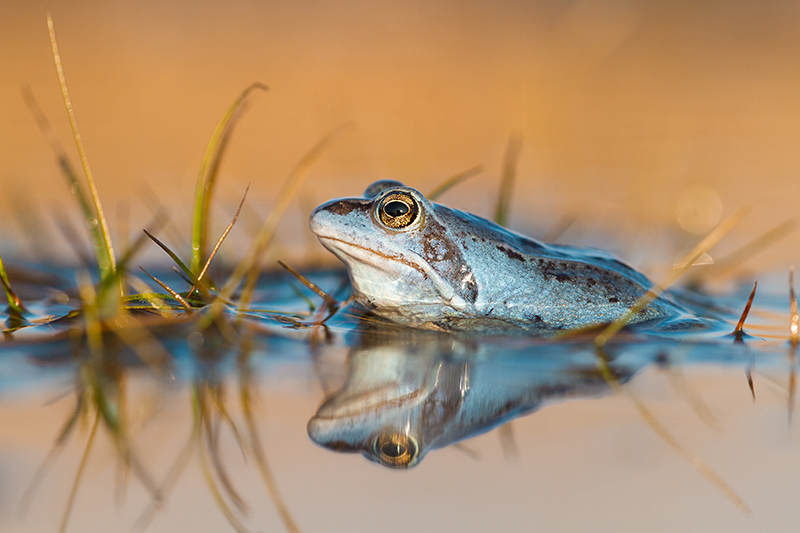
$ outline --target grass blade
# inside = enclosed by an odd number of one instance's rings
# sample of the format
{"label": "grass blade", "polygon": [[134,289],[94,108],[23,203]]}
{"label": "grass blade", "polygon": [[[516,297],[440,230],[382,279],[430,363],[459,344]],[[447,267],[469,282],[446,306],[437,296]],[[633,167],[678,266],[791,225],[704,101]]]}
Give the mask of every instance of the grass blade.
{"label": "grass blade", "polygon": [[292,198],[296,195],[297,191],[313,165],[322,154],[332,140],[346,128],[351,127],[349,122],[327,135],[308,151],[292,171],[283,185],[280,191],[276,202],[258,233],[254,243],[246,256],[238,265],[225,284],[221,292],[221,298],[227,300],[232,296],[241,282],[246,278],[240,301],[240,307],[245,308],[249,305],[258,276],[261,256],[274,237],[276,229]]}
{"label": "grass blade", "polygon": [[279,488],[270,467],[262,445],[252,410],[251,383],[251,370],[248,364],[252,346],[251,337],[247,336],[243,346],[243,351],[240,355],[239,367],[240,373],[239,380],[241,408],[250,440],[250,446],[260,474],[274,505],[280,516],[286,529],[291,533],[300,533],[300,530],[291,514],[287,505],[282,496]]}
{"label": "grass blade", "polygon": [[[180,269],[188,278],[195,288],[200,288],[201,291],[205,291],[206,295],[208,294],[207,288],[198,279],[180,258],[173,251],[147,230],[146,229],[142,231],[161,248],[164,250]],[[189,294],[191,296],[191,290]]]}
{"label": "grass blade", "polygon": [[663,282],[652,287],[629,309],[621,316],[609,325],[595,338],[596,346],[601,347],[633,319],[636,314],[652,302],[689,270],[699,258],[714,246],[743,219],[748,209],[740,208],[708,234],[670,273]]}
{"label": "grass blade", "polygon": [[65,510],[59,530],[59,533],[65,533],[69,517],[73,508],[74,502],[83,472],[84,472],[88,457],[94,441],[99,424],[100,418],[100,412],[98,409],[93,423],[88,440],[81,458],[75,478],[72,485],[68,499],[67,506]]}
{"label": "grass blade", "polygon": [[35,492],[40,485],[53,462],[66,443],[68,438],[75,429],[83,411],[85,404],[85,395],[83,391],[79,391],[77,395],[77,399],[75,408],[58,433],[53,445],[45,458],[38,468],[28,485],[20,501],[18,512],[20,517],[24,517],[26,514]]}
{"label": "grass blade", "polygon": [[733,335],[735,343],[743,343],[745,334],[744,329],[744,325],[750,311],[756,292],[757,286],[757,282],[755,282],[748,300],[732,335]]}
{"label": "grass blade", "polygon": [[[201,272],[197,277],[198,283],[202,281],[212,261],[219,249],[221,245],[237,221],[249,190],[249,184],[233,218],[220,237],[208,258]],[[189,292],[189,295],[194,291],[194,285]]]}
{"label": "grass blade", "polygon": [[506,225],[513,184],[516,173],[517,164],[522,146],[522,137],[518,135],[512,135],[509,140],[504,159],[504,164],[500,192],[495,214],[494,221],[502,226]]}
{"label": "grass blade", "polygon": [[99,236],[95,245],[100,251],[97,255],[98,264],[103,278],[112,275],[116,269],[114,254],[107,223],[89,165],[78,128],[68,91],[60,56],[52,18],[48,13],[47,22],[53,55],[63,98],[76,145],[83,168],[96,215],[95,219],[87,218],[87,223],[98,226]]}
{"label": "grass blade", "polygon": [[248,531],[242,523],[237,518],[226,502],[218,487],[209,464],[209,459],[204,445],[202,436],[204,424],[204,421],[207,417],[207,408],[205,404],[205,394],[196,384],[193,387],[193,408],[195,423],[194,441],[203,474],[207,484],[218,507],[229,523],[238,533],[247,533]]}
{"label": "grass blade", "polygon": [[192,307],[181,295],[161,281],[153,276],[142,267],[140,267],[142,271],[158,284],[165,290],[177,301],[183,306],[187,313],[192,313],[193,311]]}
{"label": "grass blade", "polygon": [[131,530],[133,532],[142,533],[148,526],[154,517],[156,512],[160,509],[168,494],[179,479],[181,475],[188,465],[193,453],[195,447],[196,433],[196,429],[193,428],[191,435],[173,463],[167,471],[164,479],[158,488],[157,493],[161,498],[152,498],[150,503],[139,517]]}
{"label": "grass blade", "polygon": [[798,219],[792,218],[778,225],[724,257],[719,259],[713,264],[703,270],[699,271],[698,275],[702,274],[705,279],[711,279],[718,280],[732,273],[746,261],[794,231],[798,226]]}
{"label": "grass blade", "polygon": [[516,461],[519,457],[519,449],[516,440],[514,429],[513,421],[509,421],[498,428],[498,435],[505,460],[507,461],[512,459]]}
{"label": "grass blade", "polygon": [[192,233],[192,248],[191,271],[197,276],[205,259],[206,254],[210,204],[217,174],[235,123],[242,106],[251,92],[257,89],[267,91],[269,87],[260,83],[254,83],[244,90],[229,108],[218,124],[207,147],[199,173],[196,187]]}
{"label": "grass blade", "polygon": [[[95,258],[104,257],[103,238],[97,223],[91,224],[92,220],[96,221],[95,211],[88,199],[86,192],[62,146],[53,132],[49,122],[38,105],[29,88],[25,87],[23,91],[23,96],[37,123],[42,133],[47,139],[56,157],[59,168],[66,180],[70,191],[76,199],[83,214],[84,219],[88,224],[91,241],[95,252]],[[70,225],[66,222],[66,217],[58,215],[58,219],[64,219],[56,225],[64,233],[74,233]],[[67,234],[67,241],[77,249],[77,239]],[[83,263],[90,264],[81,251],[75,251]]]}
{"label": "grass blade", "polygon": [[[108,291],[115,282],[123,284],[128,265],[135,255],[139,252],[146,242],[146,236],[152,237],[149,232],[145,230],[146,235],[140,235],[128,248],[118,263],[114,276],[108,277],[102,280],[98,289],[98,298],[102,298]],[[166,221],[166,215],[162,213],[158,213],[154,221],[149,225],[153,231]]]}
{"label": "grass blade", "polygon": [[12,289],[2,260],[2,256],[0,256],[0,283],[1,281],[9,304],[10,313],[18,315],[17,318],[21,318],[27,311],[19,298]]}
{"label": "grass blade", "polygon": [[326,303],[333,304],[338,304],[335,298],[334,298],[323,290],[317,285],[311,281],[292,267],[279,259],[278,264],[298,279],[302,283],[313,292],[321,297]]}
{"label": "grass blade", "polygon": [[798,310],[798,304],[794,287],[794,266],[792,266],[789,277],[790,293],[790,311],[791,315],[790,324],[790,341],[792,348],[797,348],[800,343],[800,313]]}
{"label": "grass blade", "polygon": [[450,177],[443,182],[434,189],[426,196],[429,200],[434,201],[448,190],[456,185],[469,178],[481,173],[484,169],[483,165],[478,165]]}

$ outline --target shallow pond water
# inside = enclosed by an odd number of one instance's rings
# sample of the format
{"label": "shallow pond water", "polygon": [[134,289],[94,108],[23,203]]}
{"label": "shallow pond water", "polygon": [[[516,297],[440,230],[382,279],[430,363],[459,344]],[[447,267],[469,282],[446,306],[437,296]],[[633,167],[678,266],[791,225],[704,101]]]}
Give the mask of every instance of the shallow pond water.
{"label": "shallow pond water", "polygon": [[[70,333],[68,320],[20,330],[0,346],[0,528],[4,531],[55,531],[60,526],[99,405],[104,411],[77,488],[67,531],[149,530],[162,531],[286,530],[277,508],[283,504],[300,531],[404,530],[433,531],[622,531],[790,531],[800,515],[794,497],[800,468],[800,444],[793,421],[796,360],[788,340],[789,318],[786,281],[777,277],[762,284],[746,328],[751,335],[741,344],[725,333],[659,338],[623,333],[599,351],[590,335],[560,339],[490,338],[421,332],[393,327],[344,307],[322,326],[304,326],[311,318],[305,297],[319,306],[319,299],[287,274],[263,275],[252,312],[238,325],[232,312],[217,326],[200,330],[203,312],[181,320],[144,317],[123,325],[127,338],[105,334],[100,358]],[[68,284],[42,293],[21,283],[36,314],[60,314],[70,307]],[[26,492],[82,396],[88,405],[32,493]],[[310,272],[313,282],[344,299],[347,291],[344,271]],[[735,317],[747,301],[748,289],[713,298]],[[233,518],[214,499],[217,490]],[[125,455],[133,468],[122,468]]]}

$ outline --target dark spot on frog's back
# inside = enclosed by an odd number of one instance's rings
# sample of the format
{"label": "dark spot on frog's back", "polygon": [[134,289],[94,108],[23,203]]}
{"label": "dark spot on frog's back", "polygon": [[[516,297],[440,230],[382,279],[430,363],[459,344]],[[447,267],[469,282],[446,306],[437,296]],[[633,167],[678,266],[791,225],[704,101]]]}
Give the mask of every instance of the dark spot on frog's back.
{"label": "dark spot on frog's back", "polygon": [[496,248],[505,254],[511,259],[523,262],[525,261],[525,258],[521,255],[513,250],[502,245],[497,245]]}
{"label": "dark spot on frog's back", "polygon": [[368,211],[368,204],[366,203],[350,200],[339,200],[329,203],[325,208],[325,210],[337,215],[344,216],[349,214],[354,211],[359,210],[364,212]]}
{"label": "dark spot on frog's back", "polygon": [[435,218],[431,217],[426,223],[422,240],[422,252],[429,265],[448,281],[460,296],[470,303],[476,303],[478,295],[478,286],[470,267],[464,259],[462,254],[458,247],[448,236],[446,230]]}
{"label": "dark spot on frog's back", "polygon": [[477,300],[478,294],[478,286],[476,281],[471,277],[465,278],[462,282],[460,293],[467,301],[474,304]]}

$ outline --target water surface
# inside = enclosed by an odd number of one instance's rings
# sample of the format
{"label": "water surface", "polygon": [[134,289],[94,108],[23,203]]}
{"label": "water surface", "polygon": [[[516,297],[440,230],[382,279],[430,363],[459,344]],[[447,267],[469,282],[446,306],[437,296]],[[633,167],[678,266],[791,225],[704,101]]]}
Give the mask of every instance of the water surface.
{"label": "water surface", "polygon": [[[265,310],[308,311],[307,303],[296,295],[289,275],[271,274],[262,277],[255,311],[226,338],[222,328],[197,331],[198,318],[164,325],[150,321],[147,330],[169,358],[159,361],[160,349],[144,349],[106,340],[103,364],[68,336],[67,322],[23,330],[0,346],[0,518],[4,531],[57,530],[94,416],[91,409],[47,472],[23,519],[17,515],[24,492],[75,406],[75,386],[91,376],[104,381],[109,401],[127,413],[126,443],[158,486],[191,440],[197,394],[205,394],[210,406],[215,391],[246,445],[249,434],[240,399],[243,390],[255,398],[252,411],[261,446],[287,507],[302,531],[388,530],[465,531],[673,530],[789,531],[799,515],[793,501],[800,458],[792,417],[795,362],[788,340],[788,299],[785,281],[763,283],[747,328],[753,335],[740,344],[723,334],[661,338],[622,334],[598,353],[590,336],[569,339],[487,338],[416,332],[362,318],[347,306],[322,326],[302,327]],[[107,427],[101,425],[79,487],[68,529],[72,531],[104,531],[134,527],[153,499],[135,473],[125,474]],[[219,435],[213,448],[245,510],[233,512],[250,531],[279,530],[283,527],[248,446],[243,452],[220,410],[211,409],[204,435]],[[197,443],[185,467],[147,531],[232,531],[205,481]],[[411,436],[417,450],[409,468],[388,468],[375,462],[373,439],[379,434]],[[312,280],[333,293],[341,284],[344,271],[312,272]],[[740,309],[748,296],[744,290],[714,298],[719,305]],[[41,301],[37,310],[64,311],[56,301]],[[747,373],[753,378],[755,400],[748,385]],[[202,441],[210,459],[211,441]]]}

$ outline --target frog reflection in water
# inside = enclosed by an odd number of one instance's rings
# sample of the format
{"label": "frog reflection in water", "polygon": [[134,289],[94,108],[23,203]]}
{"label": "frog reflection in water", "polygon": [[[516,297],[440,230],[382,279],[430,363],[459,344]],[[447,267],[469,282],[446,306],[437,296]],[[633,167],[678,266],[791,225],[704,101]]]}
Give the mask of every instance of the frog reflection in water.
{"label": "frog reflection in water", "polygon": [[[407,468],[415,465],[430,451],[490,430],[516,417],[541,407],[543,402],[575,396],[595,396],[610,389],[598,369],[593,351],[570,350],[567,354],[560,345],[543,345],[532,351],[529,343],[516,347],[463,343],[453,337],[443,338],[441,334],[408,333],[404,339],[382,332],[362,335],[360,346],[351,349],[348,360],[349,372],[344,385],[321,405],[308,424],[308,433],[313,442],[338,452],[360,452],[369,459],[389,468]],[[625,380],[637,369],[637,365],[626,364],[613,369],[618,378]]]}
{"label": "frog reflection in water", "polygon": [[[377,315],[408,326],[437,330],[535,334],[612,322],[628,310],[652,285],[648,279],[609,254],[598,250],[542,243],[515,233],[480,217],[431,202],[416,190],[394,181],[379,181],[367,188],[363,198],[336,199],[319,206],[311,215],[310,226],[323,245],[345,263],[350,273],[355,301]],[[665,294],[637,313],[630,320],[631,324],[657,321],[687,314],[687,310]]]}

